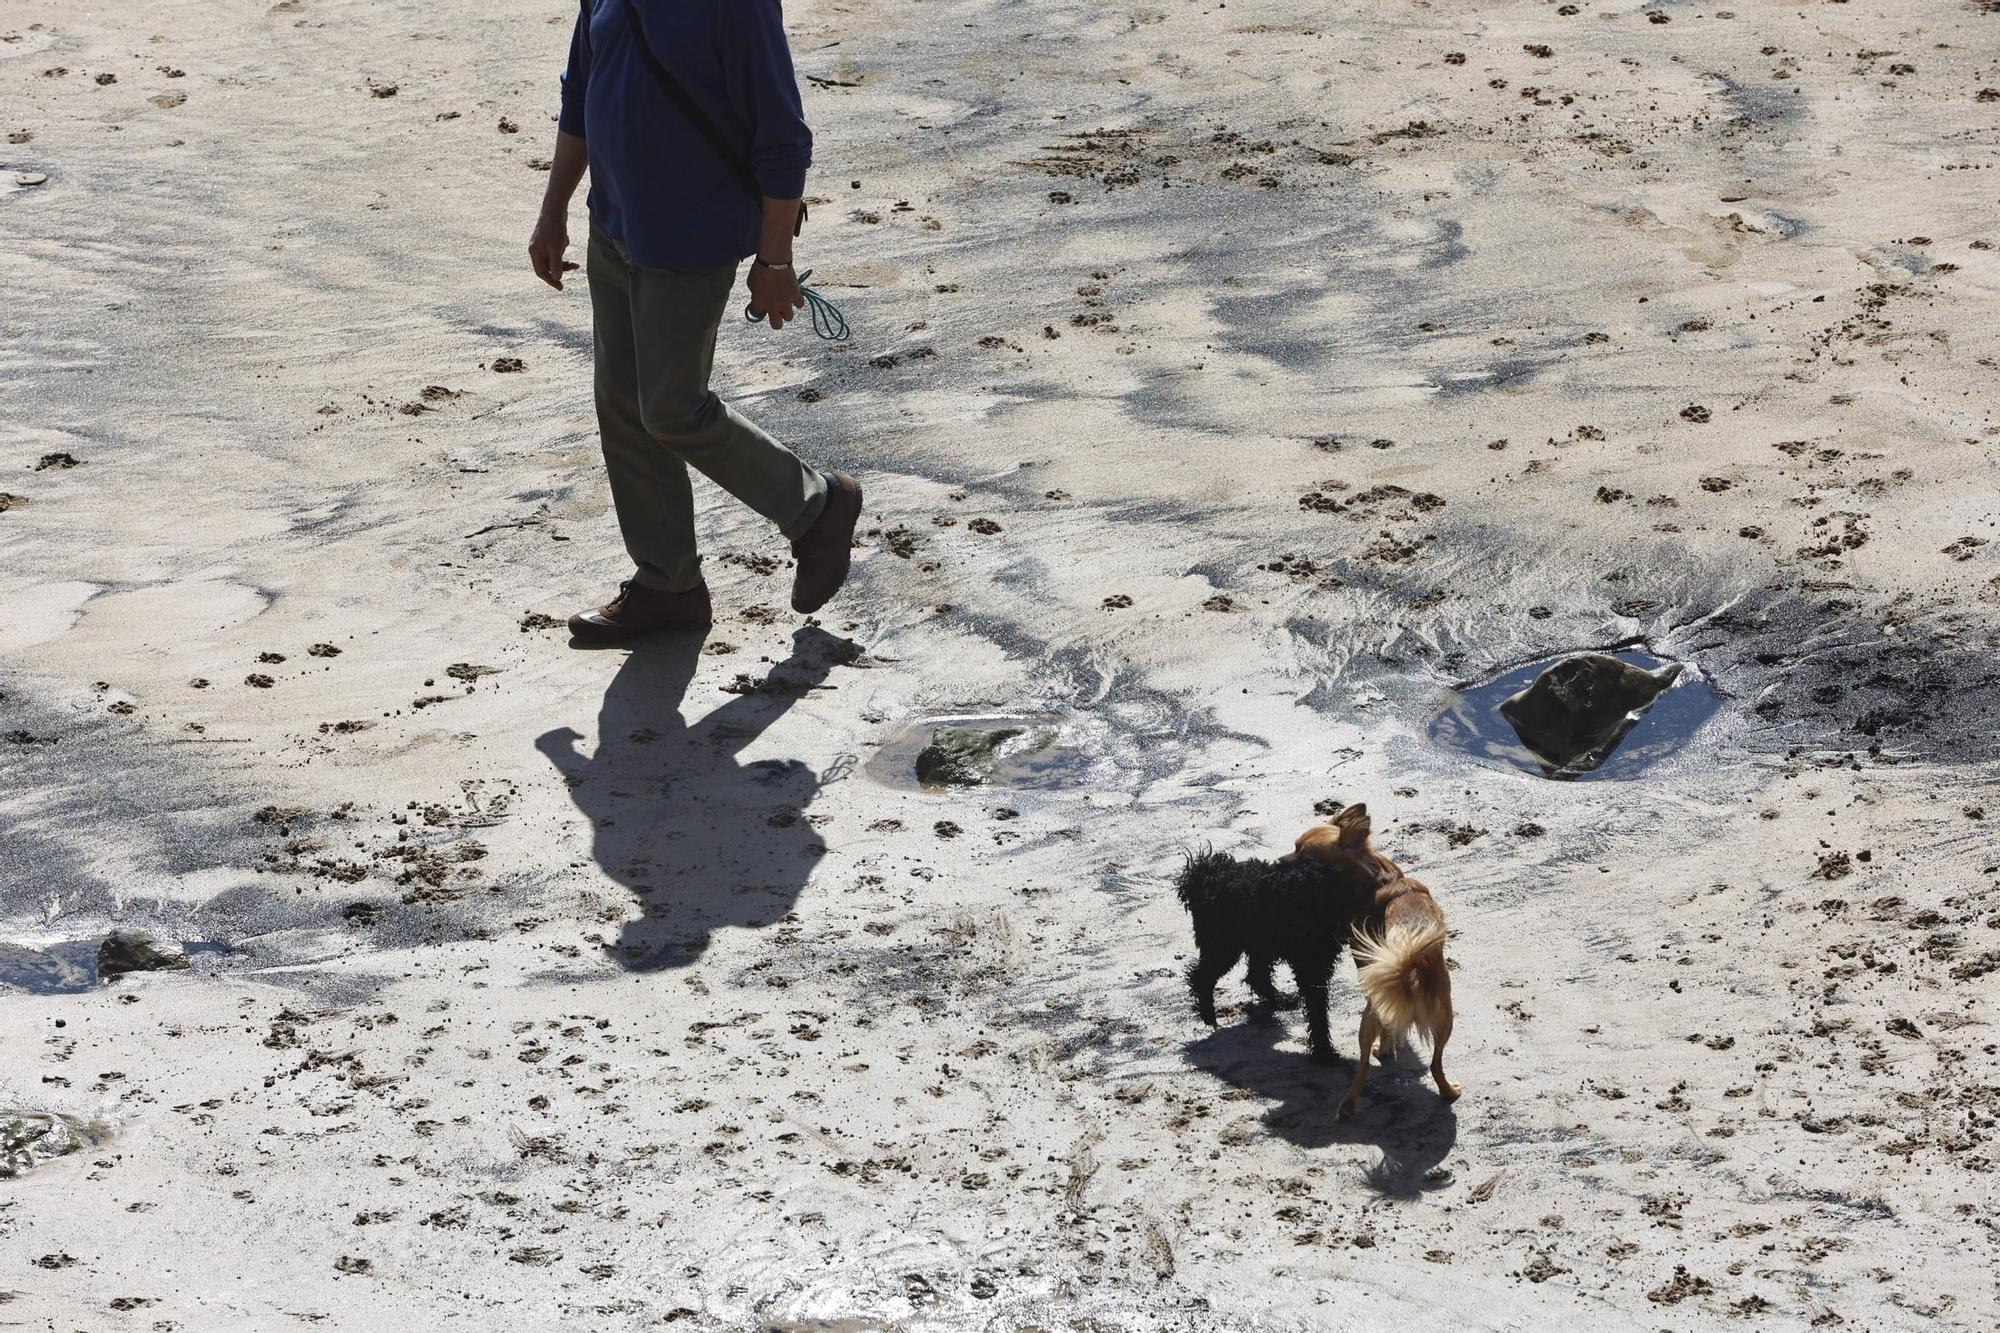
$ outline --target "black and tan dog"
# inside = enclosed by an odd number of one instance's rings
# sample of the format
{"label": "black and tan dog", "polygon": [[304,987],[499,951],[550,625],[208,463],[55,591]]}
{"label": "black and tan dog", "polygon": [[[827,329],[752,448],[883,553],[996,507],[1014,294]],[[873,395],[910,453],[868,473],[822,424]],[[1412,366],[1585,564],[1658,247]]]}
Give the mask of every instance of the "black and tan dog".
{"label": "black and tan dog", "polygon": [[1332,870],[1361,897],[1353,918],[1353,953],[1367,1003],[1361,1020],[1357,1071],[1340,1107],[1342,1116],[1352,1114],[1367,1080],[1370,1051],[1377,1048],[1383,1060],[1411,1030],[1424,1030],[1432,1045],[1431,1072],[1444,1101],[1454,1101],[1461,1091],[1445,1074],[1442,1053],[1454,1027],[1450,977],[1444,953],[1446,932],[1443,912],[1426,887],[1372,847],[1372,823],[1364,804],[1342,809],[1330,823],[1314,827],[1299,838],[1288,861]]}

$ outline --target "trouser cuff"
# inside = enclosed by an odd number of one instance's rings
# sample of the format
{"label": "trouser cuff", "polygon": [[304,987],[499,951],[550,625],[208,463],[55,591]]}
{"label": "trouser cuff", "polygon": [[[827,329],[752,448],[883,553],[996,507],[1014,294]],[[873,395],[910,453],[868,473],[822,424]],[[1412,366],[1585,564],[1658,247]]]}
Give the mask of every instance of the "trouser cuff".
{"label": "trouser cuff", "polygon": [[789,524],[781,528],[781,534],[786,540],[795,542],[805,536],[824,512],[832,487],[830,480],[823,474],[815,473],[819,483],[814,493],[809,497],[796,518]]}
{"label": "trouser cuff", "polygon": [[651,565],[641,565],[636,570],[632,580],[636,585],[651,590],[675,594],[693,591],[703,586],[705,581],[699,572],[678,578],[671,577]]}

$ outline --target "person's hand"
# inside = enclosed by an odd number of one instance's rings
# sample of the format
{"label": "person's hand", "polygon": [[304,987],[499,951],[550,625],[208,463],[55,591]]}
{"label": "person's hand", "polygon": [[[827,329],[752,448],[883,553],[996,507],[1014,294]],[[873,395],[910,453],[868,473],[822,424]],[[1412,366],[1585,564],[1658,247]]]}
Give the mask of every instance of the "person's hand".
{"label": "person's hand", "polygon": [[534,746],[562,771],[566,773],[578,770],[586,761],[577,749],[577,742],[583,737],[572,728],[565,726],[547,732],[537,738]]}
{"label": "person's hand", "polygon": [[753,263],[747,279],[752,309],[767,316],[771,329],[779,329],[795,317],[795,311],[806,305],[792,266],[775,268]]}
{"label": "person's hand", "polygon": [[557,290],[563,290],[563,274],[577,269],[581,265],[563,258],[569,243],[566,217],[545,212],[539,218],[529,242],[528,250],[534,271],[541,280]]}

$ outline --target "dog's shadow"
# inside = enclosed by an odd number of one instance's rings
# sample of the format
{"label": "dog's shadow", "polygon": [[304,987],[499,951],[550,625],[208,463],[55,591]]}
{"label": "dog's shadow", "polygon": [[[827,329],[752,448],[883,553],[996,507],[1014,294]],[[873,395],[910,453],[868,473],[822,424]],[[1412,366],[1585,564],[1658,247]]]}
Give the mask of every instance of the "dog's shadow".
{"label": "dog's shadow", "polygon": [[815,627],[796,633],[792,653],[760,679],[743,677],[729,700],[689,721],[684,702],[707,636],[698,632],[656,635],[633,648],[602,698],[593,751],[582,752],[576,730],[562,726],[539,737],[537,746],[562,774],[576,807],[591,821],[594,859],[605,877],[630,889],[639,911],[604,948],[619,966],[643,973],[695,963],[721,928],[769,926],[789,913],[826,848],[805,812],[824,785],[842,772],[817,773],[797,759],[769,758],[743,763],[738,757],[839,665],[857,656],[857,646]]}
{"label": "dog's shadow", "polygon": [[1442,1162],[1456,1144],[1457,1122],[1453,1106],[1442,1100],[1429,1080],[1427,1063],[1407,1048],[1399,1051],[1389,1065],[1375,1065],[1353,1119],[1341,1120],[1338,1106],[1354,1073],[1350,1057],[1330,1066],[1313,1065],[1303,1052],[1277,1049],[1286,1028],[1272,1017],[1251,1017],[1222,1027],[1185,1047],[1188,1061],[1232,1086],[1277,1103],[1265,1112],[1262,1123],[1274,1134],[1305,1149],[1341,1143],[1375,1145],[1383,1158],[1366,1173],[1367,1185],[1386,1197],[1410,1198],[1450,1182]]}

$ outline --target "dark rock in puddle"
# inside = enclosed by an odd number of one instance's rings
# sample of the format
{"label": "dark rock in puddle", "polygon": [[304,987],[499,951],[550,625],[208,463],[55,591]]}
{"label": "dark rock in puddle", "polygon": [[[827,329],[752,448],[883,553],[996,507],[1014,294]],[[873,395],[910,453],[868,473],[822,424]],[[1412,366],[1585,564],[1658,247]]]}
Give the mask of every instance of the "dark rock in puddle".
{"label": "dark rock in puddle", "polygon": [[1024,727],[945,726],[933,731],[928,745],[917,755],[915,767],[918,780],[926,786],[981,785],[991,779],[998,764],[1001,746],[1026,733]]}
{"label": "dark rock in puddle", "polygon": [[1658,697],[1674,684],[1684,667],[1678,662],[1650,670],[1602,653],[1586,653],[1566,658],[1545,669],[1528,688],[1503,701],[1499,709],[1524,744],[1552,767],[1584,772],[1602,763]]}
{"label": "dark rock in puddle", "polygon": [[184,970],[191,966],[186,952],[177,946],[170,949],[163,948],[149,936],[141,932],[125,930],[113,930],[100,945],[97,962],[99,980],[105,980],[134,971]]}

